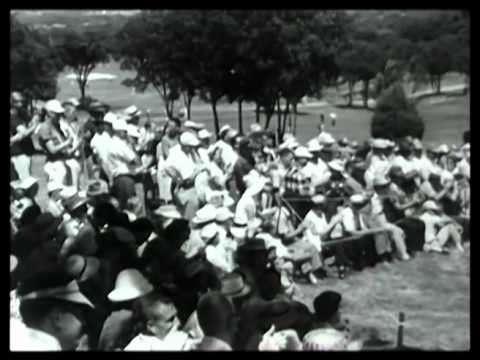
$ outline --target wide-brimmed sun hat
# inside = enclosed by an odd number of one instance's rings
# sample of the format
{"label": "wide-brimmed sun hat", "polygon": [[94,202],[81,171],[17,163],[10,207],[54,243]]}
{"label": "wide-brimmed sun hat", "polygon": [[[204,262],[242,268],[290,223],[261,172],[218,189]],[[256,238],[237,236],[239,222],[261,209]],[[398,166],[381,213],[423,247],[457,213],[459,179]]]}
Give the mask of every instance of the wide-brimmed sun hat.
{"label": "wide-brimmed sun hat", "polygon": [[312,153],[316,152],[320,152],[322,150],[323,146],[320,145],[317,139],[311,139],[307,144],[307,150],[311,152]]}
{"label": "wide-brimmed sun hat", "polygon": [[367,202],[367,198],[364,195],[360,194],[355,194],[351,196],[350,197],[349,199],[352,204],[357,205],[361,205]]}
{"label": "wide-brimmed sun hat", "polygon": [[53,112],[59,114],[64,113],[65,111],[59,100],[53,99],[48,101],[47,101],[44,106],[45,110],[46,110],[49,112]]}
{"label": "wide-brimmed sun hat", "polygon": [[219,226],[215,223],[211,223],[207,225],[206,225],[202,228],[200,232],[200,236],[203,241],[207,243],[211,240],[217,235],[219,230]]}
{"label": "wide-brimmed sun hat", "polygon": [[329,146],[333,145],[336,142],[335,139],[330,133],[322,132],[317,138],[320,145]]}
{"label": "wide-brimmed sun hat", "polygon": [[324,204],[326,202],[326,198],[325,196],[321,194],[317,194],[317,195],[312,196],[311,201],[316,205],[320,204]]}
{"label": "wide-brimmed sun hat", "polygon": [[203,129],[199,131],[197,135],[200,140],[203,140],[211,138],[213,134],[207,130],[205,129]]}
{"label": "wide-brimmed sun hat", "polygon": [[377,149],[385,149],[389,147],[389,142],[388,144],[387,140],[379,138],[372,138],[370,142],[371,147]]}
{"label": "wide-brimmed sun hat", "polygon": [[303,158],[312,159],[313,157],[312,153],[305,147],[303,146],[299,146],[299,147],[295,149],[294,154],[295,157],[298,158]]}
{"label": "wide-brimmed sun hat", "polygon": [[88,199],[85,197],[80,196],[77,192],[76,194],[63,200],[62,203],[63,206],[67,212],[71,212],[83,205],[87,203]]}
{"label": "wide-brimmed sun hat", "polygon": [[200,123],[189,120],[188,120],[184,122],[184,127],[197,131],[204,129],[205,125]]}
{"label": "wide-brimmed sun hat", "polygon": [[340,160],[336,159],[329,162],[328,161],[328,165],[330,169],[343,174],[345,172],[345,168],[343,162]]}
{"label": "wide-brimmed sun hat", "polygon": [[107,182],[101,179],[93,179],[95,180],[90,180],[87,187],[87,196],[92,197],[107,194],[109,193],[109,190]]}
{"label": "wide-brimmed sun hat", "polygon": [[132,105],[123,110],[124,114],[130,117],[138,116],[142,114],[142,112],[134,105]]}
{"label": "wide-brimmed sun hat", "polygon": [[442,209],[437,205],[435,201],[429,200],[428,200],[423,204],[422,208],[427,211],[441,211]]}
{"label": "wide-brimmed sun hat", "polygon": [[187,132],[183,132],[180,136],[179,141],[181,145],[186,146],[195,147],[200,145],[200,142],[196,135],[190,132],[186,131]]}
{"label": "wide-brimmed sun hat", "polygon": [[192,223],[196,225],[202,224],[210,222],[215,221],[216,217],[216,207],[211,204],[206,204],[206,205],[199,209],[196,213],[192,220]]}
{"label": "wide-brimmed sun hat", "polygon": [[154,288],[150,282],[139,271],[135,269],[125,269],[119,273],[116,280],[115,287],[108,295],[108,299],[113,302],[117,302],[130,301],[144,296],[152,292]]}
{"label": "wide-brimmed sun hat", "polygon": [[221,207],[216,209],[216,217],[215,219],[216,221],[221,223],[226,221],[232,219],[234,215],[227,207]]}
{"label": "wide-brimmed sun hat", "polygon": [[157,215],[167,218],[172,219],[181,219],[182,217],[181,213],[179,211],[175,205],[169,204],[171,205],[163,205],[158,208],[154,211],[154,214]]}
{"label": "wide-brimmed sun hat", "polygon": [[20,296],[21,300],[48,298],[54,298],[88,306],[94,309],[94,305],[90,301],[90,300],[83,295],[80,290],[77,282],[74,280],[66,285],[41,289],[36,290],[24,295]]}

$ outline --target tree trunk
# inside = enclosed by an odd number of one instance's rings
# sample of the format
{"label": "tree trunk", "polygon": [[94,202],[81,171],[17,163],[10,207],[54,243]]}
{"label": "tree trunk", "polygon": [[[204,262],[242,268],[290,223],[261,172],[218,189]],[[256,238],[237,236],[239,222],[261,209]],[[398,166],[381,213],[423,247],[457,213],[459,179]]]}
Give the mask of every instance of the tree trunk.
{"label": "tree trunk", "polygon": [[442,76],[438,76],[437,78],[436,85],[436,93],[439,94],[441,93],[441,86]]}
{"label": "tree trunk", "polygon": [[242,105],[243,99],[238,99],[238,129],[240,134],[243,135],[243,124],[242,109]]}
{"label": "tree trunk", "polygon": [[298,103],[296,101],[293,105],[293,134],[296,135],[297,123],[297,113],[298,115],[297,107]]}
{"label": "tree trunk", "polygon": [[277,134],[278,144],[281,140],[282,126],[282,114],[281,109],[280,98],[279,96],[276,100],[277,110]]}
{"label": "tree trunk", "polygon": [[365,80],[364,83],[363,95],[363,99],[364,107],[367,108],[368,108],[368,104],[369,90],[369,86],[370,80]]}
{"label": "tree trunk", "polygon": [[210,101],[213,113],[214,121],[215,131],[217,138],[218,140],[219,138],[219,130],[220,132],[219,122],[216,105],[217,105],[217,100],[212,100]]}
{"label": "tree trunk", "polygon": [[256,103],[256,107],[255,111],[256,115],[256,123],[259,123],[260,121],[260,107],[258,103]]}
{"label": "tree trunk", "polygon": [[353,94],[354,82],[352,81],[348,81],[349,95],[349,97],[348,106],[352,106],[353,102]]}
{"label": "tree trunk", "polygon": [[187,110],[187,119],[190,120],[191,118],[191,105],[193,98],[188,92],[185,92],[181,95],[183,95],[184,104]]}
{"label": "tree trunk", "polygon": [[280,142],[282,140],[285,133],[287,122],[287,116],[289,115],[290,111],[290,101],[287,99],[286,107],[283,115],[283,124],[280,139],[279,138]]}
{"label": "tree trunk", "polygon": [[80,87],[81,97],[80,102],[83,103],[85,98],[85,93],[86,81],[80,81],[79,85]]}

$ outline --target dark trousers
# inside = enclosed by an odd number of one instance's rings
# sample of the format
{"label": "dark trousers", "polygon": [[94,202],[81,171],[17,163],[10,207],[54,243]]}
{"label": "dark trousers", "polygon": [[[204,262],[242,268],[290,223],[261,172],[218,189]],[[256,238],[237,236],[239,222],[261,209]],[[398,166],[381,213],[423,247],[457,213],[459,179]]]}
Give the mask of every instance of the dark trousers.
{"label": "dark trousers", "polygon": [[375,264],[377,256],[376,252],[374,239],[372,235],[366,235],[358,239],[332,246],[328,249],[335,255],[335,259],[338,266],[351,266],[355,268],[362,268],[365,266],[372,266]]}
{"label": "dark trousers", "polygon": [[405,234],[405,242],[409,253],[415,252],[422,251],[425,241],[425,226],[424,222],[418,219],[414,218],[405,218],[396,223],[404,232]]}

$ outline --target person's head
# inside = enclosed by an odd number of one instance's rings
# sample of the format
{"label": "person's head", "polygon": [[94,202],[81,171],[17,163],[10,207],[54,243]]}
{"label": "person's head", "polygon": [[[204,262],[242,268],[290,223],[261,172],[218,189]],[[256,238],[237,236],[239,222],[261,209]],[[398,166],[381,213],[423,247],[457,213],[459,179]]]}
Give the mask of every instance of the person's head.
{"label": "person's head", "polygon": [[265,300],[270,301],[274,299],[278,295],[282,293],[282,289],[281,278],[280,274],[274,269],[268,269],[260,278],[259,285],[258,289],[261,297]]}
{"label": "person's head", "polygon": [[168,137],[172,139],[179,135],[180,134],[181,122],[177,117],[172,117],[167,123],[166,133]]}
{"label": "person's head", "polygon": [[159,338],[164,338],[171,329],[180,325],[177,315],[177,310],[172,300],[165,296],[165,295],[158,292],[153,292],[140,298],[138,302],[145,321],[145,328],[148,333]]}
{"label": "person's head", "polygon": [[203,332],[206,336],[217,337],[230,344],[236,331],[237,323],[234,309],[230,301],[222,293],[215,291],[205,294],[200,299],[197,308],[197,315],[199,324]]}
{"label": "person's head", "polygon": [[195,134],[191,132],[187,131],[181,134],[179,140],[181,148],[184,153],[189,154],[193,153],[198,147],[200,144],[200,142]]}
{"label": "person's head", "polygon": [[23,108],[25,103],[25,100],[23,96],[20,92],[16,91],[15,91],[11,93],[11,107],[18,110]]}
{"label": "person's head", "polygon": [[29,327],[43,331],[55,337],[59,342],[63,350],[75,350],[79,344],[80,340],[86,333],[86,316],[84,306],[57,299],[48,298],[43,299],[27,300],[20,302],[20,312],[25,323]]}
{"label": "person's head", "polygon": [[350,197],[350,203],[353,210],[357,212],[362,211],[369,203],[368,199],[365,195],[361,194],[355,194]]}
{"label": "person's head", "polygon": [[149,219],[145,218],[139,218],[131,223],[130,225],[130,229],[132,233],[135,237],[139,245],[145,242],[149,238],[153,231],[154,230],[152,222]]}
{"label": "person's head", "polygon": [[200,147],[207,149],[208,148],[210,144],[210,140],[212,135],[208,130],[204,129],[203,129],[198,132],[197,136],[200,141]]}
{"label": "person's head", "polygon": [[297,162],[300,167],[304,167],[313,157],[306,147],[301,146],[301,147],[296,148],[294,153],[296,162]]}
{"label": "person's head", "polygon": [[399,147],[398,154],[403,157],[406,158],[410,157],[410,156],[412,152],[412,147],[410,142],[405,139],[402,139],[399,143]]}
{"label": "person's head", "polygon": [[437,187],[441,186],[441,177],[439,174],[435,173],[430,173],[429,178],[428,176],[428,181],[433,185],[431,186]]}
{"label": "person's head", "polygon": [[331,148],[326,146],[325,145],[318,153],[318,157],[324,161],[324,162],[328,162],[332,160],[333,158],[333,152]]}
{"label": "person's head", "polygon": [[93,215],[91,220],[94,225],[100,227],[107,225],[114,225],[118,217],[118,211],[112,203],[108,202],[97,203],[94,208]]}
{"label": "person's head", "polygon": [[55,99],[51,100],[50,100],[45,103],[46,117],[48,119],[54,124],[58,124],[59,120],[64,116],[65,109],[64,109],[59,101]]}
{"label": "person's head", "polygon": [[332,324],[338,323],[341,319],[340,311],[340,306],[342,298],[341,294],[335,291],[327,290],[316,296],[313,302],[315,313],[315,319],[320,322],[328,322]]}
{"label": "person's head", "polygon": [[189,222],[184,219],[174,219],[164,230],[164,235],[168,242],[179,248],[180,248],[183,243],[189,239],[190,235],[190,231]]}
{"label": "person's head", "polygon": [[312,209],[317,215],[321,215],[325,213],[327,204],[327,200],[325,196],[320,194],[319,194],[312,197],[312,201],[313,205]]}
{"label": "person's head", "polygon": [[291,166],[294,159],[294,155],[292,151],[290,149],[286,148],[284,149],[282,149],[279,151],[280,161],[284,167],[288,168]]}
{"label": "person's head", "polygon": [[391,181],[389,178],[380,176],[375,179],[374,180],[373,186],[376,193],[380,195],[384,195],[388,194],[391,185]]}

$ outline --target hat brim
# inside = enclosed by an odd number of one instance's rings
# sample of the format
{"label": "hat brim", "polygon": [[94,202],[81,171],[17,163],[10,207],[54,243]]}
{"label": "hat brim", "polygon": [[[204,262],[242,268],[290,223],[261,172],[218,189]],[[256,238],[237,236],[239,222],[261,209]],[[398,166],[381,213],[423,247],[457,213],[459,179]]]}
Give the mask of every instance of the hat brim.
{"label": "hat brim", "polygon": [[173,210],[163,211],[158,209],[154,211],[154,213],[155,215],[160,216],[171,219],[181,219],[182,217],[182,216],[179,211],[175,210]]}
{"label": "hat brim", "polygon": [[148,294],[153,291],[153,287],[152,285],[148,285],[146,289],[143,289],[143,291],[137,291],[133,289],[127,289],[117,288],[110,292],[107,297],[112,302],[121,302],[134,300],[138,298],[142,297]]}
{"label": "hat brim", "polygon": [[222,294],[228,297],[232,298],[236,298],[243,297],[247,295],[251,292],[251,288],[248,284],[244,283],[244,286],[240,292],[232,293],[228,293],[222,292]]}
{"label": "hat brim", "polygon": [[87,265],[85,270],[81,276],[81,277],[77,279],[78,282],[82,282],[86,281],[92,277],[96,274],[97,274],[100,268],[100,260],[94,257],[86,257]]}
{"label": "hat brim", "polygon": [[86,296],[84,296],[79,290],[78,292],[74,292],[62,294],[57,294],[52,297],[62,300],[63,300],[74,303],[86,305],[92,308],[96,308],[95,307]]}

